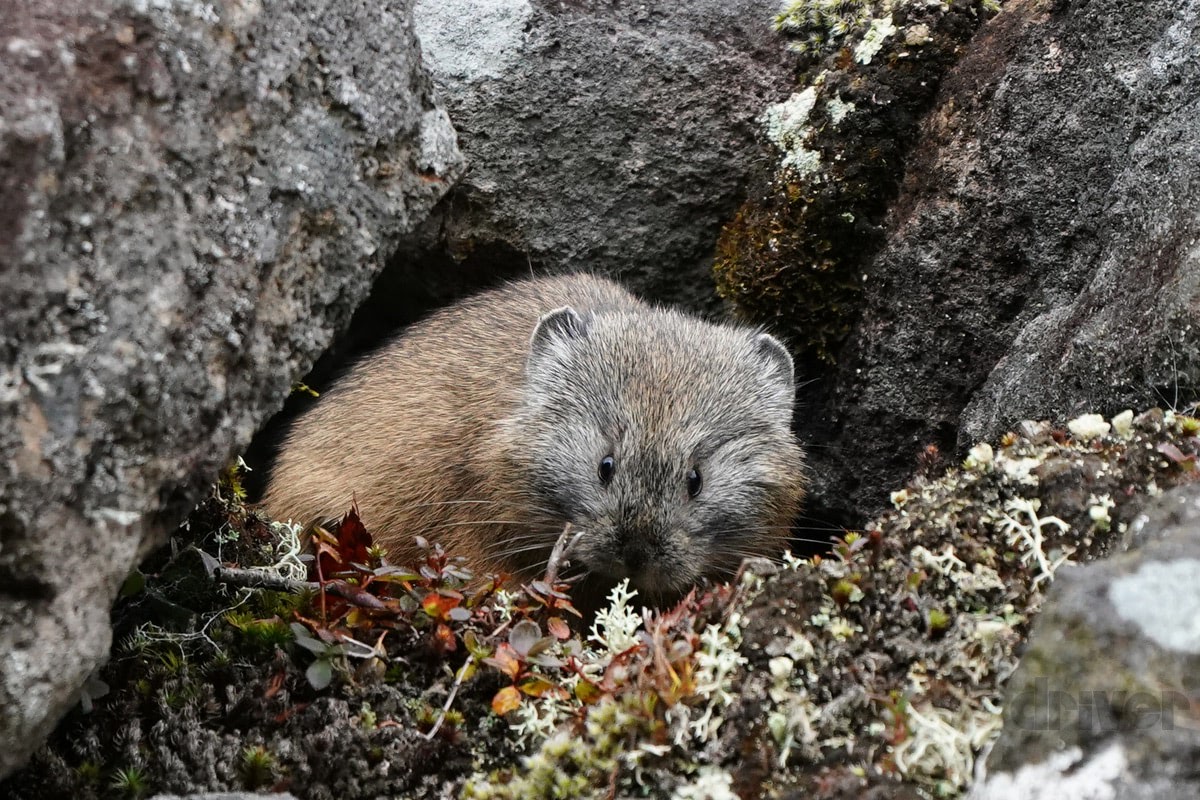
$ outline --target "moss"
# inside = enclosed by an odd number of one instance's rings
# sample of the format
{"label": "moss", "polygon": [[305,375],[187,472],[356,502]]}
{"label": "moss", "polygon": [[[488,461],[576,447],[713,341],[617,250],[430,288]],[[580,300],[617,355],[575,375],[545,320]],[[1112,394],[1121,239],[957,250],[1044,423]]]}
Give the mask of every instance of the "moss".
{"label": "moss", "polygon": [[627,694],[619,699],[605,699],[590,711],[581,736],[566,730],[546,740],[536,753],[524,759],[519,771],[496,771],[485,780],[475,779],[466,784],[462,796],[465,800],[492,798],[496,800],[565,800],[606,796],[610,785],[617,777],[623,761],[628,762],[632,755],[639,754],[638,744],[651,736],[653,714],[647,714],[640,698]]}
{"label": "moss", "polygon": [[247,746],[243,751],[239,766],[239,773],[246,789],[254,790],[268,785],[274,781],[278,765],[275,756],[263,745]]}

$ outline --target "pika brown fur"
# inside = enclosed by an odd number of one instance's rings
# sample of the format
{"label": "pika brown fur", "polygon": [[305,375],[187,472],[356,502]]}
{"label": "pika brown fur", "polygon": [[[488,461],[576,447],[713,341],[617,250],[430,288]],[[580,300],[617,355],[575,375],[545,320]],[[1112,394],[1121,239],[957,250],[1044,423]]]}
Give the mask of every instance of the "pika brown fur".
{"label": "pika brown fur", "polygon": [[793,361],[778,340],[758,330],[703,321],[673,310],[651,307],[608,280],[584,274],[516,282],[448,307],[414,326],[356,367],[294,424],[275,464],[264,501],[272,517],[306,524],[338,518],[356,502],[364,522],[397,564],[416,560],[415,536],[439,542],[479,572],[505,571],[523,580],[539,576],[566,522],[581,532],[569,560],[595,591],[626,577],[645,599],[661,603],[679,596],[704,577],[728,577],[746,556],[779,556],[804,494],[803,455],[790,429],[794,395]]}

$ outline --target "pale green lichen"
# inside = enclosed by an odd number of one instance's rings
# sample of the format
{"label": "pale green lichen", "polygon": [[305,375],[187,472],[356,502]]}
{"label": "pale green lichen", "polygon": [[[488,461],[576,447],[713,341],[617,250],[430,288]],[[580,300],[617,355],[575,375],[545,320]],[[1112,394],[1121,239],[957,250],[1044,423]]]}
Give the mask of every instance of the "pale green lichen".
{"label": "pale green lichen", "polygon": [[846,117],[857,108],[853,102],[843,102],[839,98],[833,97],[826,104],[826,109],[831,123],[836,126],[840,124]]}
{"label": "pale green lichen", "polygon": [[814,85],[792,95],[786,100],[768,107],[760,119],[768,139],[782,152],[781,167],[792,171],[800,177],[809,174],[817,169],[820,163],[819,152],[806,148],[805,144],[813,131],[808,122],[817,98],[818,87]]}
{"label": "pale green lichen", "polygon": [[733,702],[733,676],[747,661],[738,649],[741,639],[737,615],[732,615],[729,621],[722,625],[709,625],[701,636],[702,649],[696,654],[696,695],[705,701],[704,711],[699,718],[689,722],[688,726],[698,741],[713,741],[723,721],[720,712]]}
{"label": "pale green lichen", "polygon": [[792,37],[791,48],[802,53],[818,55],[838,45],[851,35],[865,29],[871,20],[874,3],[869,0],[784,0],[774,21],[775,29]]}
{"label": "pale green lichen", "polygon": [[874,19],[863,38],[855,48],[854,57],[856,62],[863,65],[870,64],[875,55],[881,50],[886,40],[897,32],[897,28],[892,19],[891,15]]}
{"label": "pale green lichen", "polygon": [[1113,432],[1122,439],[1126,439],[1130,437],[1132,433],[1132,424],[1134,417],[1133,411],[1128,409],[1113,417],[1111,421]]}

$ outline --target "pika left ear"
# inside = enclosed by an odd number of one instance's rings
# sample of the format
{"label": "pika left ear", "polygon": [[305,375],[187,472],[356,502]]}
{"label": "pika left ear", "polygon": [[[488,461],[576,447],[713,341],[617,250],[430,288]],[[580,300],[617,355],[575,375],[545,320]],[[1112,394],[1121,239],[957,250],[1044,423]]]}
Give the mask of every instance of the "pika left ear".
{"label": "pika left ear", "polygon": [[530,357],[533,358],[541,355],[552,348],[555,341],[566,341],[585,338],[588,333],[590,319],[581,315],[570,306],[564,306],[541,316],[530,339]]}
{"label": "pika left ear", "polygon": [[772,335],[765,333],[759,333],[754,338],[756,353],[768,368],[772,376],[779,380],[784,386],[789,397],[795,393],[794,361],[784,345]]}

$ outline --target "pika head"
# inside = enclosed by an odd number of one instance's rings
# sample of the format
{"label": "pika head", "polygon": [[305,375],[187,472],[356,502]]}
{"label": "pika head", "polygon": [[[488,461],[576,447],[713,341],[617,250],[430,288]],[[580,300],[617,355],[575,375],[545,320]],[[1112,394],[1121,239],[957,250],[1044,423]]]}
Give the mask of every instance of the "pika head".
{"label": "pika head", "polygon": [[777,339],[760,331],[710,323],[669,310],[580,313],[568,306],[542,315],[531,337],[523,392],[512,415],[499,422],[511,467],[522,472],[520,483],[535,494],[531,500],[572,523],[579,535],[569,556],[573,567],[608,584],[626,577],[644,598],[661,603],[682,595],[702,577],[730,577],[746,556],[778,556],[804,493],[803,456],[790,428],[794,400],[793,359]]}

